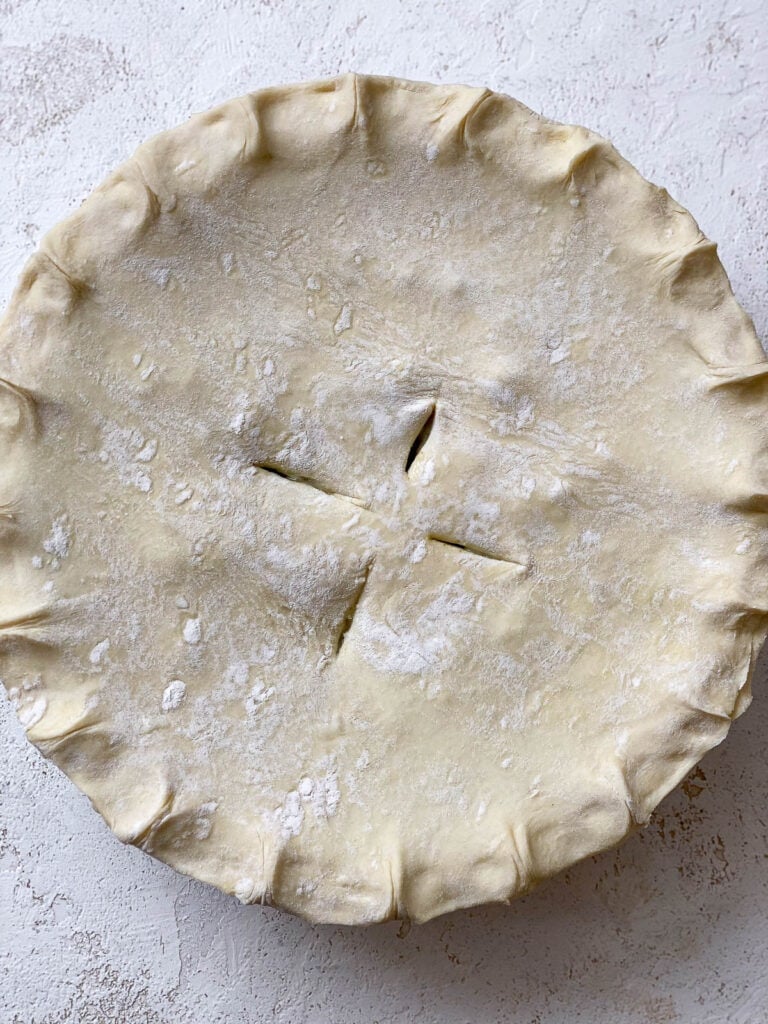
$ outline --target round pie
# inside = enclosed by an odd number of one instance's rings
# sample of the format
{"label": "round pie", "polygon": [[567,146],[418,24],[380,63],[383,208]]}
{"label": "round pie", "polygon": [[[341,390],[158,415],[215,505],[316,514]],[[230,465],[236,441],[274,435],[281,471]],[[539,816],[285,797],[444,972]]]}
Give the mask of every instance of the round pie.
{"label": "round pie", "polygon": [[749,320],[736,303],[714,249],[686,212],[591,132],[542,119],[511,98],[483,90],[350,75],[327,81],[269,89],[237,99],[150,140],[45,239],[24,270],[0,334],[0,673],[32,741],[86,793],[120,839],[247,902],[273,903],[314,921],[364,923],[400,916],[420,921],[458,907],[514,897],[578,859],[613,845],[638,826],[748,704],[751,669],[766,629],[766,361]]}

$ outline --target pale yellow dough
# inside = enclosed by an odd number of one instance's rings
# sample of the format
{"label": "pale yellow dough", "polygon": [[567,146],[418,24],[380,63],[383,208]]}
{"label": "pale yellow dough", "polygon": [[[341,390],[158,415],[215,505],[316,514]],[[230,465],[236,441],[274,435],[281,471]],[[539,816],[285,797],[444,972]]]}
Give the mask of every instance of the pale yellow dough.
{"label": "pale yellow dough", "polygon": [[270,89],[232,101],[148,142],[47,238],[25,268],[0,335],[0,673],[32,741],[85,791],[119,838],[248,902],[269,902],[316,921],[363,923],[399,916],[421,921],[460,906],[511,898],[578,859],[614,844],[639,824],[747,705],[753,660],[766,631],[766,362],[750,322],[735,301],[714,250],[688,214],[591,132],[546,121],[515,101],[485,90],[349,75],[328,81]]}

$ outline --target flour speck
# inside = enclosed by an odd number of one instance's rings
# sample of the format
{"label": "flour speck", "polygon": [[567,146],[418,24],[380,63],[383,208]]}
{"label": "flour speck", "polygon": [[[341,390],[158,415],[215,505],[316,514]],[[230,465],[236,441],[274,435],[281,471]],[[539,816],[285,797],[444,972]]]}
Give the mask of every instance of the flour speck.
{"label": "flour speck", "polygon": [[287,794],[283,805],[278,811],[279,820],[284,837],[297,836],[301,831],[304,821],[304,810],[302,804],[301,797],[298,791],[292,791]]}
{"label": "flour speck", "polygon": [[110,640],[106,638],[95,645],[89,653],[89,660],[92,665],[99,666],[105,657],[110,647]]}
{"label": "flour speck", "polygon": [[183,637],[186,643],[191,645],[198,644],[201,640],[201,624],[199,618],[190,618],[186,620],[183,629]]}
{"label": "flour speck", "polygon": [[41,720],[45,714],[47,709],[47,699],[43,696],[38,694],[31,702],[21,704],[17,709],[17,716],[21,724],[25,729],[29,730]]}
{"label": "flour speck", "polygon": [[51,531],[47,539],[43,543],[43,547],[46,552],[59,559],[65,559],[70,551],[71,533],[68,523],[67,515],[63,515],[54,520]]}
{"label": "flour speck", "polygon": [[145,444],[136,455],[135,457],[138,461],[147,462],[151,461],[155,456],[157,452],[158,446],[157,440],[151,439],[145,443]]}
{"label": "flour speck", "polygon": [[334,332],[337,336],[349,329],[352,325],[352,306],[349,304],[344,304],[341,309],[337,319],[334,325]]}
{"label": "flour speck", "polygon": [[186,685],[181,679],[176,679],[171,681],[165,689],[162,696],[162,710],[165,712],[178,709],[185,697],[186,693]]}

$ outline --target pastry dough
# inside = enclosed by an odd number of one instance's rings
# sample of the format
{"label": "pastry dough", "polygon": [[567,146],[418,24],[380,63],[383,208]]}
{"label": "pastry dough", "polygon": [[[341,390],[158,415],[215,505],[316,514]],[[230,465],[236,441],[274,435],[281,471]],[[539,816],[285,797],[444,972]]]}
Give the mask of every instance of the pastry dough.
{"label": "pastry dough", "polygon": [[0,673],[32,741],[84,791],[121,839],[248,902],[270,902],[316,921],[363,923],[399,916],[421,921],[457,907],[513,897],[578,859],[615,844],[640,824],[748,704],[751,667],[766,630],[766,360],[715,254],[689,215],[592,132],[543,120],[513,99],[484,90],[348,75],[333,80],[269,89],[237,99],[150,140],[45,239],[24,270],[0,335],[0,526]]}

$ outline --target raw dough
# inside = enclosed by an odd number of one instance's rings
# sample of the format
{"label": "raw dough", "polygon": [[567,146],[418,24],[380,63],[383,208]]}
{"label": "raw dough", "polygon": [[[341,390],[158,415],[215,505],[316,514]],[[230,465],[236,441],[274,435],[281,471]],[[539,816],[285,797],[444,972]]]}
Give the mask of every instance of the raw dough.
{"label": "raw dough", "polygon": [[42,243],[22,274],[1,338],[0,672],[32,741],[85,791],[121,839],[248,902],[270,902],[317,921],[370,922],[398,915],[421,921],[457,907],[512,897],[576,860],[616,843],[640,823],[747,706],[753,660],[766,631],[766,360],[714,252],[690,216],[593,133],[541,119],[516,101],[484,90],[347,75],[330,81],[269,89],[226,104],[148,142]]}

